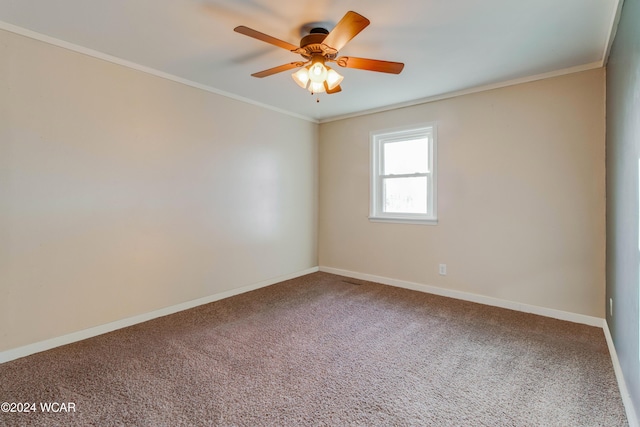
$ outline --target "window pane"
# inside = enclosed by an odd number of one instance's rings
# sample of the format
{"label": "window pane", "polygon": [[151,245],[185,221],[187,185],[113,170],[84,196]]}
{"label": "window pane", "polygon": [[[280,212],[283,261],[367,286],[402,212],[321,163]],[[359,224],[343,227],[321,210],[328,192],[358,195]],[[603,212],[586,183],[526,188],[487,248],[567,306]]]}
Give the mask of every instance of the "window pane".
{"label": "window pane", "polygon": [[385,142],[383,146],[384,151],[383,156],[384,161],[383,170],[383,175],[400,174],[428,173],[428,138],[419,139],[395,142]]}
{"label": "window pane", "polygon": [[385,178],[383,181],[383,211],[390,213],[418,213],[427,214],[427,177],[410,177],[408,178]]}

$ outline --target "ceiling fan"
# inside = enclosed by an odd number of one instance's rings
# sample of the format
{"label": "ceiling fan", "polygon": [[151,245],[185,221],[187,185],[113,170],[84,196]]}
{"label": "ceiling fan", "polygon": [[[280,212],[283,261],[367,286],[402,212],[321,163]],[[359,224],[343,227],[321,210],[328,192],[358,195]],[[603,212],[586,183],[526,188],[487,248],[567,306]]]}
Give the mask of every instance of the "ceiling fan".
{"label": "ceiling fan", "polygon": [[297,84],[315,94],[325,92],[329,94],[341,92],[340,84],[344,77],[339,74],[325,64],[333,62],[342,67],[359,69],[394,74],[398,74],[405,68],[403,63],[345,56],[338,56],[338,52],[352,39],[370,24],[370,20],[355,12],[349,10],[330,32],[326,29],[321,27],[312,28],[309,34],[302,38],[299,46],[281,40],[244,26],[238,26],[233,30],[239,33],[260,40],[301,55],[304,60],[285,64],[252,74],[253,77],[261,78],[292,69],[301,68],[291,76]]}

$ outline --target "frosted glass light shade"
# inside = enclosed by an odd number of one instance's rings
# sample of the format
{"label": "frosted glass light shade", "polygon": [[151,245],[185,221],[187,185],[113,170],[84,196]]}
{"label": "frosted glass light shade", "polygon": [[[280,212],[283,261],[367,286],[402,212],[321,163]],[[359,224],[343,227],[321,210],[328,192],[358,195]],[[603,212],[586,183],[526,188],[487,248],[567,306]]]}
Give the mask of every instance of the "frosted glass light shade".
{"label": "frosted glass light shade", "polygon": [[342,81],[344,77],[335,71],[335,70],[328,68],[327,76],[326,80],[327,84],[329,90],[332,90],[338,86]]}
{"label": "frosted glass light shade", "polygon": [[311,81],[308,90],[313,94],[325,92],[324,82],[317,82]]}
{"label": "frosted glass light shade", "polygon": [[304,67],[292,74],[292,78],[296,83],[297,84],[304,89],[306,89],[309,81],[309,73],[307,68],[305,67]]}
{"label": "frosted glass light shade", "polygon": [[320,83],[324,82],[327,76],[327,68],[320,62],[315,62],[309,69],[309,77],[312,82]]}

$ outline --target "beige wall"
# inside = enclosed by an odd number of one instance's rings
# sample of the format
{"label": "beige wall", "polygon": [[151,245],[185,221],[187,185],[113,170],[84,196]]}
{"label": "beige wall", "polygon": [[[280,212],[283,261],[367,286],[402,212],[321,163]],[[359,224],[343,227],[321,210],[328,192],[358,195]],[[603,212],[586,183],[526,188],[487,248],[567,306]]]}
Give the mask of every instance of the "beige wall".
{"label": "beige wall", "polygon": [[317,266],[317,125],[299,119],[112,64],[0,30],[0,351],[10,349]]}
{"label": "beige wall", "polygon": [[[412,282],[591,316],[604,317],[605,253],[604,70],[590,71],[488,91],[386,112],[322,124],[320,128],[320,177],[319,264],[324,266]],[[438,204],[439,222],[437,226],[378,223],[369,222],[369,131],[433,121],[438,123]],[[438,263],[447,263],[448,276],[438,276]]]}

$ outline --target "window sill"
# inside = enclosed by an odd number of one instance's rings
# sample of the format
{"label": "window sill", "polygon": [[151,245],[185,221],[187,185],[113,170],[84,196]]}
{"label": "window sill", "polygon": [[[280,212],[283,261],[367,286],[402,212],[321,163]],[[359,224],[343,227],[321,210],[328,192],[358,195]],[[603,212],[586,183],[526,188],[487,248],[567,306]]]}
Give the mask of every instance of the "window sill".
{"label": "window sill", "polygon": [[435,219],[417,218],[405,217],[389,217],[369,216],[369,221],[372,222],[395,223],[411,224],[428,225],[437,225],[439,220]]}

